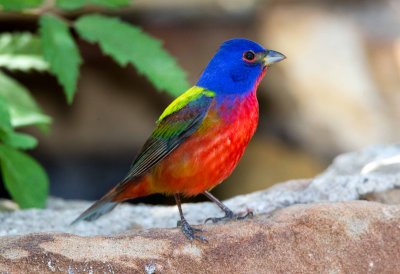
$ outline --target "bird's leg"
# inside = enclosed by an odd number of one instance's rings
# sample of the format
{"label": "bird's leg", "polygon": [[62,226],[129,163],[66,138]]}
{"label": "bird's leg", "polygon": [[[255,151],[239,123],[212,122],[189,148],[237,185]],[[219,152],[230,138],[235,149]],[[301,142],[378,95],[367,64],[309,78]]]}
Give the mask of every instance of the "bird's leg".
{"label": "bird's leg", "polygon": [[207,218],[205,221],[206,224],[209,221],[213,221],[211,222],[216,223],[220,221],[227,220],[235,219],[240,220],[248,218],[253,216],[253,212],[249,211],[244,215],[242,215],[236,214],[225,205],[209,192],[204,190],[203,194],[212,201],[216,204],[225,212],[225,216],[223,217],[219,217]]}
{"label": "bird's leg", "polygon": [[176,203],[177,204],[180,216],[180,221],[177,222],[177,226],[181,228],[181,230],[186,237],[190,240],[192,240],[196,239],[202,242],[207,242],[206,238],[200,235],[196,235],[195,233],[198,232],[202,232],[202,230],[191,227],[187,221],[184,217],[183,212],[181,206],[180,196],[178,193],[174,195]]}

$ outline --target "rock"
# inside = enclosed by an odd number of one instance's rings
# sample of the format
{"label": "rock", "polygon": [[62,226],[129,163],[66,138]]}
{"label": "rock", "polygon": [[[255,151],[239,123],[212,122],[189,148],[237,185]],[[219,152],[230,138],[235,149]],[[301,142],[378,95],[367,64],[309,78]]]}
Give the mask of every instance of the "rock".
{"label": "rock", "polygon": [[0,199],[0,212],[3,211],[15,211],[20,209],[20,208],[17,203],[14,202],[10,200],[6,199]]}
{"label": "rock", "polygon": [[[266,213],[295,204],[302,204],[326,201],[333,202],[355,200],[368,194],[393,189],[400,186],[400,168],[387,170],[383,172],[379,169],[367,174],[359,174],[363,167],[369,163],[396,155],[400,155],[400,145],[377,145],[358,152],[349,153],[337,157],[332,164],[325,172],[313,179],[295,180],[279,184],[265,190],[235,197],[225,201],[226,205],[236,212],[244,212],[250,209],[256,214]],[[74,226],[69,225],[91,202],[66,201],[59,199],[50,199],[47,209],[42,210],[34,209],[10,212],[0,212],[0,236],[28,234],[34,232],[51,231],[71,233],[84,236],[103,235],[111,235],[126,232],[133,228],[168,228],[175,227],[178,216],[177,206],[158,206],[122,204],[112,212],[95,222],[81,222]],[[183,210],[189,222],[193,224],[202,224],[207,217],[222,215],[220,209],[210,202],[192,204],[184,203]]]}
{"label": "rock", "polygon": [[393,189],[391,190],[381,192],[371,193],[370,193],[362,197],[364,199],[370,201],[375,201],[386,204],[400,204],[400,189]]}
{"label": "rock", "polygon": [[[9,212],[0,212],[0,270],[6,273],[161,273],[266,273],[286,273],[295,271],[301,273],[396,273],[400,266],[400,205],[388,205],[365,201],[349,201],[400,187],[400,168],[375,169],[366,174],[361,174],[362,168],[370,163],[392,158],[400,154],[400,145],[377,145],[361,151],[339,156],[325,172],[313,179],[291,181],[276,185],[266,190],[236,197],[225,201],[227,206],[238,212],[250,209],[256,214],[254,218],[214,225],[210,224],[199,226],[209,243],[189,242],[176,227],[178,213],[175,206],[122,205],[111,213],[95,222],[89,223],[82,222],[75,226],[69,226],[70,222],[88,206],[88,202],[67,201],[52,198],[47,209]],[[185,215],[191,224],[202,224],[207,217],[222,215],[219,209],[211,203],[183,204]]]}
{"label": "rock", "polygon": [[400,166],[389,168],[384,168],[373,170],[369,173],[362,173],[364,167],[383,159],[388,159],[400,154],[400,145],[381,145],[370,147],[362,151],[354,153],[349,153],[338,156],[330,167],[322,174],[314,179],[306,192],[310,191],[314,191],[318,192],[318,196],[323,200],[336,201],[341,201],[358,199],[361,195],[389,190],[400,186]]}
{"label": "rock", "polygon": [[375,2],[368,5],[359,5],[356,10],[353,5],[345,1],[318,4],[284,2],[273,6],[267,5],[264,11],[260,13],[260,41],[271,48],[277,49],[287,55],[287,60],[279,66],[272,68],[271,72],[278,71],[268,81],[275,92],[269,93],[278,112],[275,118],[280,127],[298,142],[317,155],[328,157],[377,143],[395,142],[399,139],[398,122],[400,118],[400,96],[398,91],[400,83],[399,48],[398,38],[400,34],[398,15],[390,6],[382,2]]}
{"label": "rock", "polygon": [[230,177],[223,183],[212,191],[221,199],[227,199],[237,195],[245,194],[264,189],[273,185],[277,182],[281,182],[293,179],[306,178],[313,177],[323,171],[327,167],[320,163],[320,161],[305,151],[273,138],[261,138],[260,136],[251,141],[246,149],[245,153],[238,166]]}
{"label": "rock", "polygon": [[397,171],[400,167],[400,154],[398,155],[397,155],[385,158],[378,159],[369,163],[363,167],[362,171],[361,169],[361,174],[367,174],[380,170],[381,173],[385,168],[386,172],[392,172],[392,170]]}
{"label": "rock", "polygon": [[4,237],[0,243],[0,269],[6,273],[294,273],[396,273],[400,268],[400,207],[364,201],[353,201],[338,203],[322,203],[310,205],[297,205],[276,211],[272,215],[262,214],[244,221],[238,221],[217,225],[203,225],[199,227],[207,231],[203,233],[207,238],[209,243],[188,242],[178,229],[164,229],[134,230],[128,234],[113,236],[98,236],[84,237],[68,234],[46,233]]}

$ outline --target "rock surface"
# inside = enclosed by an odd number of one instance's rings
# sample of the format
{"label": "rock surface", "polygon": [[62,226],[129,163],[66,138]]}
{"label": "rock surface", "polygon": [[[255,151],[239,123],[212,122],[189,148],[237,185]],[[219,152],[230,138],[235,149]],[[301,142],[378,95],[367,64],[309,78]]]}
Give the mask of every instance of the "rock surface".
{"label": "rock surface", "polygon": [[321,2],[317,5],[312,1],[281,1],[273,6],[267,4],[260,20],[259,30],[262,43],[283,52],[288,57],[284,64],[272,69],[280,71],[281,78],[276,74],[267,81],[273,83],[273,90],[280,91],[269,93],[278,111],[277,121],[290,136],[318,155],[332,156],[344,151],[354,150],[375,143],[394,142],[399,139],[398,123],[400,116],[400,97],[398,92],[400,84],[399,47],[400,24],[398,10],[387,3],[376,1],[363,5],[357,1],[339,1]]}
{"label": "rock surface", "polygon": [[[325,172],[313,179],[291,181],[276,185],[266,190],[235,197],[225,201],[226,205],[235,211],[245,211],[249,208],[257,214],[270,212],[274,210],[292,205],[325,201],[333,202],[355,200],[367,194],[389,190],[400,186],[400,165],[394,165],[389,168],[382,167],[366,174],[360,174],[361,169],[370,162],[391,157],[395,155],[400,155],[400,145],[393,145],[389,146],[377,145],[366,149],[362,151],[345,154],[337,157],[333,163]],[[0,212],[0,236],[11,235],[18,235],[44,231],[63,232],[76,234],[84,236],[95,235],[111,235],[125,232],[133,228],[157,228],[175,227],[178,216],[178,212],[175,206],[122,205],[106,216],[93,223],[82,222],[74,226],[69,225],[83,210],[89,206],[90,202],[65,201],[58,199],[51,199],[48,208],[44,210],[35,209],[11,212]],[[207,217],[222,215],[218,207],[210,203],[186,204],[182,206],[189,223],[202,224]]]}
{"label": "rock surface", "polygon": [[209,243],[188,242],[178,229],[154,229],[133,231],[129,234],[114,236],[98,236],[84,237],[68,234],[59,234],[45,233],[4,237],[0,243],[0,269],[6,273],[397,273],[400,268],[400,207],[364,201],[335,203],[322,203],[310,205],[298,205],[276,211],[270,215],[263,214],[245,221],[239,221],[218,225],[202,225]]}
{"label": "rock surface", "polygon": [[[340,155],[326,171],[314,179],[290,181],[259,192],[235,197],[226,201],[227,205],[236,211],[253,210],[257,215],[251,219],[215,225],[201,225],[208,243],[188,242],[175,226],[178,215],[176,207],[137,205],[122,205],[108,215],[92,223],[82,222],[75,226],[68,225],[89,203],[85,202],[69,202],[52,198],[47,209],[6,212],[0,214],[0,273],[294,273],[398,273],[400,269],[400,205],[388,205],[365,201],[351,201],[359,198],[394,203],[399,200],[393,188],[400,187],[400,164],[382,165],[367,173],[361,174],[363,167],[372,162],[383,162],[400,154],[400,145],[385,146],[381,145],[371,147],[359,152]],[[218,208],[211,203],[183,204],[186,218],[193,224],[201,224],[207,217],[222,215]]]}

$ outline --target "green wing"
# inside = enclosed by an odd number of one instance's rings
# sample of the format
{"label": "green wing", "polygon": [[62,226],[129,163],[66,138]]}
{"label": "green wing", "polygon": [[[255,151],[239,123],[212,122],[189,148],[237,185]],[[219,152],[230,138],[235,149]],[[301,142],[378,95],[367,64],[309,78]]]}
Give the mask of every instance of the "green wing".
{"label": "green wing", "polygon": [[168,106],[162,114],[157,122],[157,126],[150,137],[144,145],[137,157],[134,161],[127,175],[122,183],[129,181],[135,178],[143,176],[146,173],[155,165],[169,154],[191,135],[192,133],[196,131],[201,124],[215,95],[214,92],[195,86],[180,96]]}

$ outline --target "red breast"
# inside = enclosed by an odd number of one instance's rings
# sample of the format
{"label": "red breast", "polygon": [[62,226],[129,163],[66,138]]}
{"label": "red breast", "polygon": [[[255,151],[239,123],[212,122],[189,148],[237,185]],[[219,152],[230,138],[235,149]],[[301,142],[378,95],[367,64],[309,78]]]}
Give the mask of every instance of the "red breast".
{"label": "red breast", "polygon": [[230,175],[238,163],[247,145],[255,131],[258,123],[258,103],[254,92],[245,97],[228,98],[219,104],[214,102],[206,116],[200,128],[174,151],[159,163],[150,174],[152,192],[159,193],[159,192],[168,194],[179,193],[189,196],[198,194],[215,186],[220,183]]}

